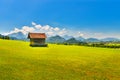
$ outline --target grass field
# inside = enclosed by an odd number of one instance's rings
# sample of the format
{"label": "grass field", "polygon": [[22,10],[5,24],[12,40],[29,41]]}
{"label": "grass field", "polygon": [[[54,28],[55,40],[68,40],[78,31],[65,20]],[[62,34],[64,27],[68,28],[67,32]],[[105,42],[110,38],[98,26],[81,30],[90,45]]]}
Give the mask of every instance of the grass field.
{"label": "grass field", "polygon": [[49,46],[47,47],[31,47],[29,46],[29,42],[17,41],[4,40],[0,40],[0,80],[120,80],[120,49],[113,49],[89,47],[77,46],[69,46],[61,45],[49,44]]}

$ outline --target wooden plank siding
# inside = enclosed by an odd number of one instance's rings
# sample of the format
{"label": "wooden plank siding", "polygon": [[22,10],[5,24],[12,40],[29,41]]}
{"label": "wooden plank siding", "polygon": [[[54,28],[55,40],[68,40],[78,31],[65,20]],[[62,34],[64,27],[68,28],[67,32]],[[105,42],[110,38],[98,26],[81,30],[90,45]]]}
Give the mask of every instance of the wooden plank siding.
{"label": "wooden plank siding", "polygon": [[45,39],[30,39],[30,45],[44,45],[45,43]]}

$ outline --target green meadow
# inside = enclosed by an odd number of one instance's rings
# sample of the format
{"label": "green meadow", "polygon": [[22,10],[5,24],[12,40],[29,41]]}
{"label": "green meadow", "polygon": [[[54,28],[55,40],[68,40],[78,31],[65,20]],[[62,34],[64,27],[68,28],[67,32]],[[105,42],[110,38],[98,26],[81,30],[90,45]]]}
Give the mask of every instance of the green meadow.
{"label": "green meadow", "polygon": [[114,49],[102,48],[90,47],[78,46],[70,45],[72,46],[64,45],[49,44],[48,47],[31,47],[29,46],[29,42],[18,41],[4,40],[0,40],[0,80],[120,80],[120,49]]}

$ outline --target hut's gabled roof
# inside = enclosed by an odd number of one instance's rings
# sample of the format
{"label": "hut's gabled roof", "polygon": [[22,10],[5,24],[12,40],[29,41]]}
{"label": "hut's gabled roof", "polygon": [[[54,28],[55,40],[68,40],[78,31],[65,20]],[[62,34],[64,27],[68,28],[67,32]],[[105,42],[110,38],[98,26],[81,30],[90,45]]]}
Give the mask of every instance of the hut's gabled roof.
{"label": "hut's gabled roof", "polygon": [[46,38],[46,37],[45,33],[29,33],[28,36],[28,38]]}

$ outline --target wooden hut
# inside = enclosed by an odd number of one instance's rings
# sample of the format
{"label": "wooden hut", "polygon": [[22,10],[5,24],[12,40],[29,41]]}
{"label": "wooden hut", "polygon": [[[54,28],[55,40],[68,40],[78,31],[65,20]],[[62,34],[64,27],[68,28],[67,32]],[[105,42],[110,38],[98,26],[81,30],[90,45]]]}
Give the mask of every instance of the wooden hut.
{"label": "wooden hut", "polygon": [[45,33],[30,33],[29,32],[28,37],[30,40],[30,46],[47,46],[46,42],[45,44],[46,37]]}

